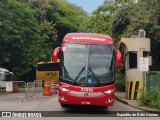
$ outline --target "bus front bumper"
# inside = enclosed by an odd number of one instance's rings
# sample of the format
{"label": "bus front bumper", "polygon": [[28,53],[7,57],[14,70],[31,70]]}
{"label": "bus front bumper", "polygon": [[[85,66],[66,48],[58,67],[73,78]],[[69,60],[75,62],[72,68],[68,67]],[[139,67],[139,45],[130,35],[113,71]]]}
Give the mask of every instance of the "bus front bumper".
{"label": "bus front bumper", "polygon": [[[69,104],[73,105],[71,104],[78,105],[84,105],[99,106],[112,106],[114,102],[114,93],[107,94],[103,94],[102,92],[102,94],[98,96],[98,94],[97,93],[81,93],[81,95],[77,95],[69,93],[70,92],[64,92],[60,90],[59,89],[58,95],[59,103],[62,104]],[[89,95],[91,94],[91,96]]]}

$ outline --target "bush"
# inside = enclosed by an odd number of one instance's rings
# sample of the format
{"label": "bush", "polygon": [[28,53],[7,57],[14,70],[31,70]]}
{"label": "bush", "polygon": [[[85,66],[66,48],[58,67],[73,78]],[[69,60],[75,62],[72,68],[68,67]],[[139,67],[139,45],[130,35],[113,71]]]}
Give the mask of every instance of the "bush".
{"label": "bush", "polygon": [[151,107],[152,107],[160,109],[160,89],[154,88],[155,87],[151,87],[147,90],[145,91],[147,92],[143,92],[142,90],[142,95],[144,94],[144,98],[143,100],[143,96],[141,96],[140,100],[141,102],[142,103]]}
{"label": "bush", "polygon": [[125,89],[125,78],[123,74],[119,74],[117,75],[116,76],[115,84],[116,86],[116,90],[119,91],[123,91],[124,93]]}

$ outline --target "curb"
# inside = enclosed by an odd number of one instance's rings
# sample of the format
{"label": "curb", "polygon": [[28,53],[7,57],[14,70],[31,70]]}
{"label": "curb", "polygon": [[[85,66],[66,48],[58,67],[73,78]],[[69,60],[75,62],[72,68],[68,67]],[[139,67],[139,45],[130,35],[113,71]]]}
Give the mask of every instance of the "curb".
{"label": "curb", "polygon": [[145,111],[154,112],[158,112],[159,114],[160,110],[156,110],[144,108],[145,107],[140,107],[133,105],[126,101],[120,98],[116,95],[114,96],[118,99],[117,100],[125,104],[132,106],[132,107],[140,109]]}

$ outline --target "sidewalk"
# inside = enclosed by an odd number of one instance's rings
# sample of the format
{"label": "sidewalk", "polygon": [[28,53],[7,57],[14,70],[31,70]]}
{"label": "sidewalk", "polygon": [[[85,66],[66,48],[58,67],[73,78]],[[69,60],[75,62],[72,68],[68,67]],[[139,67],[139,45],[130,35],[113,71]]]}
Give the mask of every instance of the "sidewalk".
{"label": "sidewalk", "polygon": [[160,110],[155,108],[153,108],[143,105],[141,105],[140,101],[134,100],[130,100],[126,99],[126,94],[127,93],[123,92],[116,91],[115,93],[115,97],[118,98],[116,99],[125,104],[127,104],[133,107],[138,108],[145,111],[159,112],[160,112]]}

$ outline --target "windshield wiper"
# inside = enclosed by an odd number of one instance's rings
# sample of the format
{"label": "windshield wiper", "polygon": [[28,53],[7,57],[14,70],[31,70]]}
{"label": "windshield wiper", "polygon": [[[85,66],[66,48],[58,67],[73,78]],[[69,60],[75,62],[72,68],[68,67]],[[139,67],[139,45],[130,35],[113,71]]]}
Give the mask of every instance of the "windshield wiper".
{"label": "windshield wiper", "polygon": [[77,76],[74,81],[76,82],[85,69],[84,65],[81,70]]}
{"label": "windshield wiper", "polygon": [[[90,75],[87,75],[87,79],[89,77],[94,77],[97,82],[97,84],[100,84],[99,80],[96,76],[92,69],[89,67],[88,69],[93,75],[94,76]],[[80,76],[83,72],[85,69],[84,65],[75,79],[74,82],[75,83],[76,83]]]}

